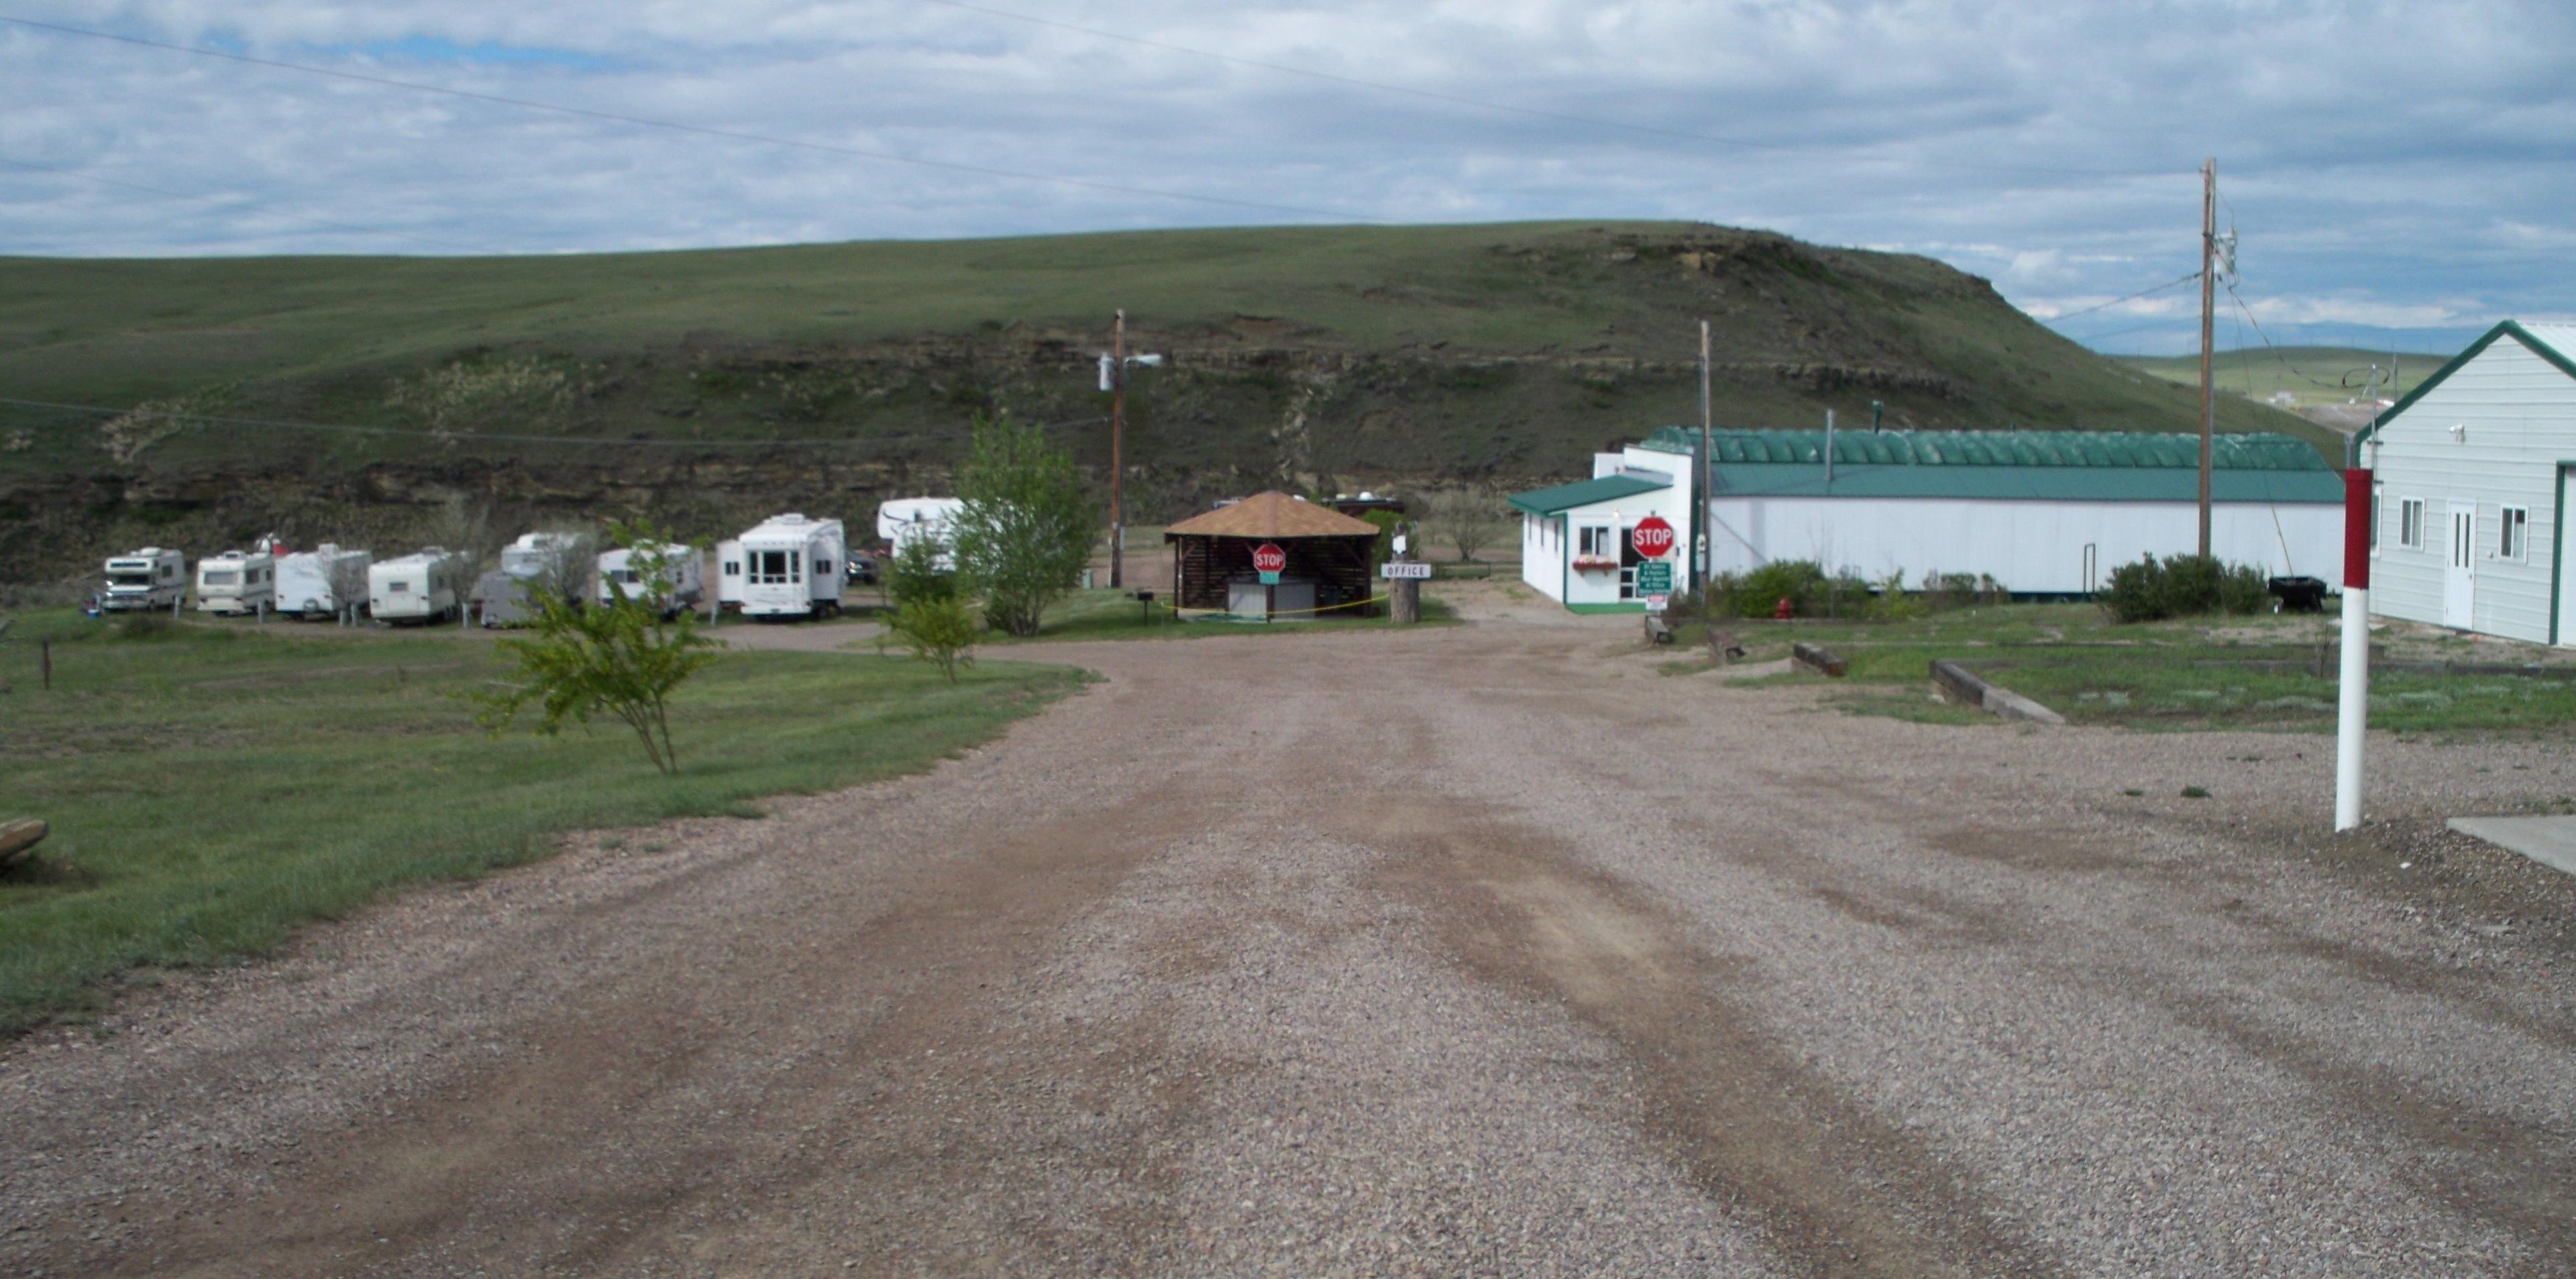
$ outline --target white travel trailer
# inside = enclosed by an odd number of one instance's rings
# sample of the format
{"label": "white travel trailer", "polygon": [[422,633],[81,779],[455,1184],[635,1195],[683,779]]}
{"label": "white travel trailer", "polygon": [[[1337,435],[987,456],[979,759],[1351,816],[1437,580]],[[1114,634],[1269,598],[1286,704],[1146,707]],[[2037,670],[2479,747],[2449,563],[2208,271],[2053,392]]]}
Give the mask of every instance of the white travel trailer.
{"label": "white travel trailer", "polygon": [[306,618],[336,616],[346,607],[364,602],[354,598],[342,599],[343,590],[354,597],[373,561],[370,552],[325,543],[312,550],[287,554],[275,559],[274,608],[282,614]]}
{"label": "white travel trailer", "polygon": [[843,524],[835,519],[813,519],[797,512],[774,516],[741,535],[743,615],[753,617],[793,618],[827,616],[839,613],[844,585],[842,562],[846,553]]}
{"label": "white travel trailer", "polygon": [[[670,592],[664,612],[667,617],[698,604],[704,598],[701,556],[693,547],[674,543],[658,548],[669,558],[662,575],[669,584]],[[645,591],[639,572],[629,566],[638,548],[616,548],[597,555],[597,600],[602,604],[613,604],[612,583],[625,591],[630,598],[640,597]]]}
{"label": "white travel trailer", "polygon": [[576,553],[584,540],[580,534],[561,532],[531,532],[521,536],[499,553],[500,571],[517,578],[527,579],[543,577],[556,569],[565,556]]}
{"label": "white travel trailer", "polygon": [[888,500],[880,505],[877,516],[877,534],[891,556],[899,556],[910,542],[926,538],[934,539],[943,549],[936,566],[943,571],[954,571],[955,522],[964,505],[962,499],[952,498],[920,497]]}
{"label": "white travel trailer", "polygon": [[463,580],[466,570],[464,558],[433,546],[408,556],[372,564],[368,574],[370,611],[378,622],[415,621],[426,622],[454,618],[462,608],[468,584]]}
{"label": "white travel trailer", "polygon": [[744,602],[743,591],[744,578],[743,557],[743,543],[738,539],[727,539],[717,543],[714,552],[717,568],[717,600],[720,611],[740,611]]}
{"label": "white travel trailer", "polygon": [[106,589],[99,603],[105,611],[143,611],[174,608],[184,600],[189,585],[185,555],[177,549],[147,547],[105,560]]}
{"label": "white travel trailer", "polygon": [[231,550],[200,560],[196,574],[197,609],[218,614],[246,614],[274,608],[274,560],[264,541],[259,549],[252,551]]}

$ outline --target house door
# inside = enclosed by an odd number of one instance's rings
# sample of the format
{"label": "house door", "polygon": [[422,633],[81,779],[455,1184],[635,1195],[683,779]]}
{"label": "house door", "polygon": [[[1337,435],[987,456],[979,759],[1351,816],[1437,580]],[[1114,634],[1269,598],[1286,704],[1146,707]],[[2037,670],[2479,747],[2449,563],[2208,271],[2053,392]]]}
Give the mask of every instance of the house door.
{"label": "house door", "polygon": [[2472,626],[2474,587],[2475,505],[2471,502],[2449,502],[2450,534],[2444,581],[2443,625],[2466,630]]}

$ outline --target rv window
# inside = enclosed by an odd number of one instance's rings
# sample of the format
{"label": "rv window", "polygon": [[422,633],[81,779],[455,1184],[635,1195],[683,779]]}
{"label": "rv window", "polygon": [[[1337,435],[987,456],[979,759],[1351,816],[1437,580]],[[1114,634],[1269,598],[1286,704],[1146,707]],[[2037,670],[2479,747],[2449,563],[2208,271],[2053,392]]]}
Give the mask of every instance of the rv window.
{"label": "rv window", "polygon": [[793,582],[802,580],[802,551],[791,551],[787,553],[787,580]]}
{"label": "rv window", "polygon": [[828,576],[832,567],[831,561],[818,557],[814,563],[814,574],[819,581]]}
{"label": "rv window", "polygon": [[725,576],[732,577],[741,575],[740,561],[727,560],[722,563],[721,573]]}
{"label": "rv window", "polygon": [[387,583],[387,594],[394,594],[408,593],[410,589],[409,583],[405,580],[394,580]]}
{"label": "rv window", "polygon": [[228,586],[237,584],[237,574],[231,571],[206,571],[201,578],[201,584],[211,586]]}
{"label": "rv window", "polygon": [[751,581],[756,584],[781,584],[794,580],[791,575],[795,553],[775,550],[763,550],[750,552]]}

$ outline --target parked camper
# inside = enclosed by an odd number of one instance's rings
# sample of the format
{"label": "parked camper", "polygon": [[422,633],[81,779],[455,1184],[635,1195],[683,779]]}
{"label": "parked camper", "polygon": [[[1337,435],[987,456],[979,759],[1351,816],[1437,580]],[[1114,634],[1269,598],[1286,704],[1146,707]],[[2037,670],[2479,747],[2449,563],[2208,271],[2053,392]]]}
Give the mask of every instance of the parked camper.
{"label": "parked camper", "polygon": [[369,601],[371,614],[380,622],[444,620],[456,617],[463,606],[466,584],[462,579],[467,569],[463,557],[432,546],[414,554],[374,564],[369,571]]}
{"label": "parked camper", "polygon": [[373,556],[365,550],[345,549],[326,542],[312,550],[275,557],[274,608],[282,614],[306,618],[337,616],[346,605],[363,603],[356,599],[342,599],[342,590],[353,596],[363,584]]}
{"label": "parked camper", "polygon": [[254,551],[231,550],[200,560],[196,574],[197,609],[216,614],[249,614],[275,607],[274,559],[264,542]]}
{"label": "parked camper", "polygon": [[926,538],[932,539],[943,548],[936,565],[942,571],[954,571],[955,522],[964,505],[961,498],[918,497],[894,499],[881,503],[877,516],[877,534],[891,556],[899,556],[909,542]]}
{"label": "parked camper", "polygon": [[483,573],[477,581],[472,597],[477,621],[487,629],[522,626],[533,622],[542,609],[535,595],[543,588],[531,578],[513,574],[504,569]]}
{"label": "parked camper", "polygon": [[777,515],[741,535],[743,612],[746,616],[789,618],[833,615],[839,612],[844,586],[841,563],[845,556],[845,534],[840,520],[812,519],[797,512]]}
{"label": "parked camper", "polygon": [[105,560],[106,589],[99,602],[104,611],[140,611],[172,608],[184,600],[189,585],[185,555],[177,549],[147,547]]}
{"label": "parked camper", "polygon": [[[662,573],[670,588],[664,612],[667,617],[698,604],[704,598],[701,556],[695,548],[675,543],[658,548],[669,558]],[[630,565],[638,548],[617,548],[597,555],[597,600],[603,604],[613,603],[612,582],[631,598],[640,598],[646,590],[641,577]]]}
{"label": "parked camper", "polygon": [[743,590],[745,578],[743,543],[738,539],[729,539],[716,543],[715,556],[717,567],[717,598],[720,611],[740,611],[744,602]]}
{"label": "parked camper", "polygon": [[[521,579],[543,578],[559,572],[566,577],[577,579],[586,559],[581,553],[588,539],[581,534],[565,532],[532,532],[521,536],[499,553],[500,570]],[[567,589],[578,598],[585,583],[574,580],[566,583]]]}

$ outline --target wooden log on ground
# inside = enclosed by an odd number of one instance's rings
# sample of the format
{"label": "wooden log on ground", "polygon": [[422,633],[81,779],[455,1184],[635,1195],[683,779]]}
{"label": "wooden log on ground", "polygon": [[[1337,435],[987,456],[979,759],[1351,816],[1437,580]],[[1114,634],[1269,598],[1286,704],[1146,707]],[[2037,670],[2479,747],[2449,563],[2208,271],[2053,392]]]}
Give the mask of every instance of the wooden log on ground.
{"label": "wooden log on ground", "polygon": [[1847,663],[1844,658],[1823,646],[1804,642],[1794,642],[1791,655],[1793,664],[1803,666],[1829,677],[1842,678],[1847,673]]}
{"label": "wooden log on ground", "polygon": [[1669,645],[1674,642],[1672,630],[1660,615],[1649,613],[1643,615],[1645,637],[1651,645]]}
{"label": "wooden log on ground", "polygon": [[2005,719],[2059,725],[2067,723],[2062,715],[2028,698],[1984,680],[1956,662],[1936,659],[1930,663],[1931,678],[1936,691],[1949,698]]}
{"label": "wooden log on ground", "polygon": [[0,868],[9,867],[29,855],[34,847],[50,833],[47,823],[39,819],[26,818],[0,821]]}
{"label": "wooden log on ground", "polygon": [[1725,663],[1731,663],[1746,656],[1746,649],[1732,632],[1712,627],[1707,637],[1713,658]]}

